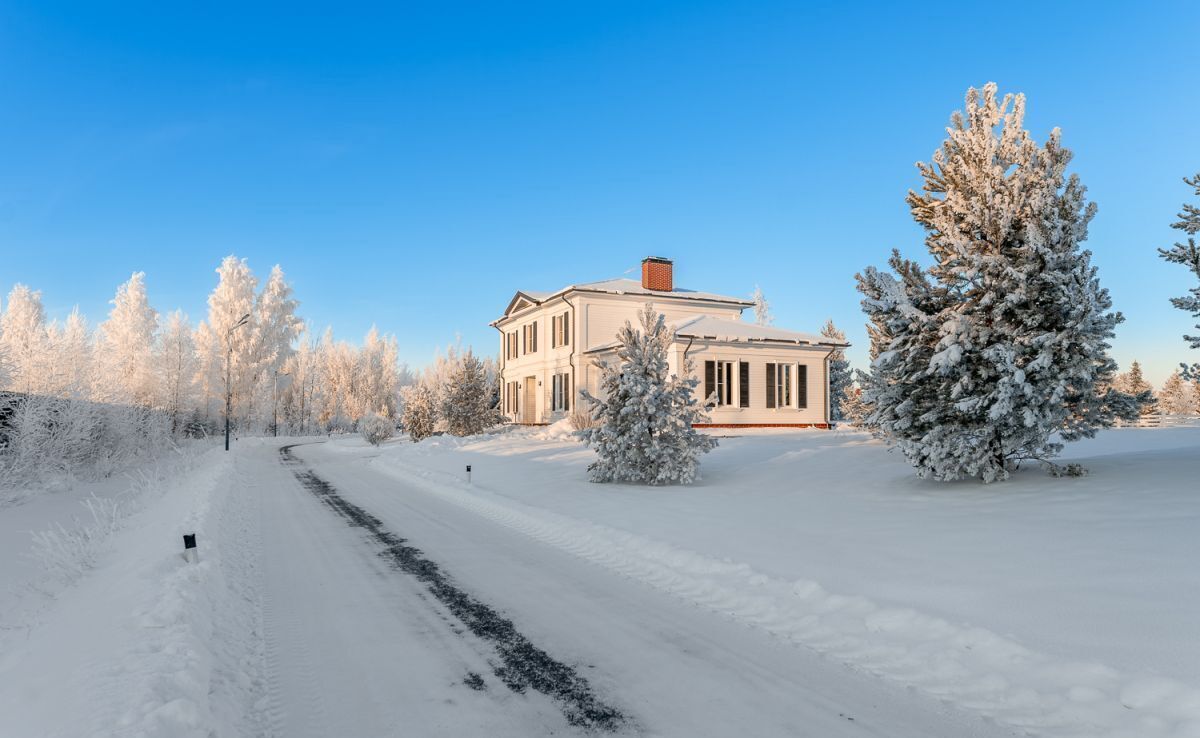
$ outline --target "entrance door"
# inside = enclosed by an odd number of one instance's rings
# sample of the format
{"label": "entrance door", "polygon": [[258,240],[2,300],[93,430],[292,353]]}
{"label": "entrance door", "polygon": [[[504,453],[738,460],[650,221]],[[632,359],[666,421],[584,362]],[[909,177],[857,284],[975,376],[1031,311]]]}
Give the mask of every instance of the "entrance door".
{"label": "entrance door", "polygon": [[537,422],[536,411],[536,377],[530,376],[524,379],[523,396],[523,404],[521,422],[526,423],[532,423]]}

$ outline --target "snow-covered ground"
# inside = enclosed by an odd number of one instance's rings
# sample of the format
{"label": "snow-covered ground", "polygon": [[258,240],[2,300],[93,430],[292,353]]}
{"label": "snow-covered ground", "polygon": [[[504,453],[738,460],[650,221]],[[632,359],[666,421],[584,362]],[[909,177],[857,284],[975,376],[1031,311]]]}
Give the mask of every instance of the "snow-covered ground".
{"label": "snow-covered ground", "polygon": [[[1068,456],[1091,469],[1086,478],[1051,478],[1034,467],[1001,484],[927,482],[865,434],[850,432],[760,432],[727,439],[704,459],[703,482],[687,489],[588,484],[584,471],[591,454],[559,429],[502,433],[474,441],[441,437],[415,445],[395,442],[373,464],[485,517],[801,646],[1006,723],[1049,735],[1200,735],[1200,590],[1195,566],[1200,554],[1200,428],[1118,429],[1070,447]],[[465,464],[473,466],[471,485],[465,483]]]}
{"label": "snow-covered ground", "polygon": [[[359,439],[243,441],[228,455],[216,449],[180,463],[96,543],[93,563],[77,576],[49,581],[43,564],[23,558],[33,547],[28,533],[80,513],[81,490],[59,492],[0,509],[4,588],[0,600],[0,736],[562,735],[600,730],[619,735],[1003,736],[1023,734],[1069,737],[1200,736],[1200,595],[1196,579],[1200,428],[1121,429],[1069,449],[1092,475],[1056,480],[1033,468],[1000,485],[925,483],[875,441],[855,432],[762,432],[727,438],[703,460],[704,481],[693,487],[655,488],[588,484],[584,471],[591,454],[559,428],[367,446]],[[180,534],[195,530],[201,541],[199,565],[180,558]]]}

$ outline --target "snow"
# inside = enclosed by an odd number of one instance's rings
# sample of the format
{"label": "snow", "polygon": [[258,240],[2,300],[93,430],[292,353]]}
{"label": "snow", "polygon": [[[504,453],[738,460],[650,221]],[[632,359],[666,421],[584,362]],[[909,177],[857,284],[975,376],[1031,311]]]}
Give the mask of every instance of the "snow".
{"label": "snow", "polygon": [[[588,484],[586,466],[594,457],[562,423],[550,427],[370,445],[357,436],[312,439],[295,449],[301,467],[280,464],[278,447],[298,440],[240,440],[229,455],[215,448],[172,470],[99,548],[95,564],[78,580],[32,594],[21,586],[38,578],[36,565],[22,557],[31,532],[80,513],[86,495],[117,497],[128,480],[61,490],[0,509],[0,553],[21,566],[0,568],[0,711],[3,735],[196,736],[257,735],[581,735],[546,694],[509,691],[493,671],[494,653],[414,580],[390,567],[361,527],[349,524],[301,484],[295,470],[310,470],[445,570],[456,585],[510,619],[530,642],[583,674],[598,696],[629,718],[619,735],[878,735],[1181,738],[1200,734],[1200,594],[1195,586],[1200,427],[1117,429],[1069,446],[1065,458],[1090,467],[1088,478],[1055,478],[1031,468],[998,485],[919,480],[903,460],[861,432],[753,431],[722,438],[693,487]],[[180,556],[182,532],[199,534],[199,563],[189,564]]]}
{"label": "snow", "polygon": [[[576,444],[520,432],[464,441],[441,438],[393,447],[373,464],[460,507],[663,591],[794,643],[1009,725],[1052,736],[1189,735],[1200,728],[1200,641],[1193,637],[1200,606],[1192,567],[1200,548],[1194,537],[1200,504],[1192,488],[1199,469],[1200,428],[1118,430],[1070,447],[1067,460],[1083,462],[1093,473],[1085,479],[1052,478],[1032,469],[997,487],[918,480],[906,465],[861,433],[754,434],[725,440],[706,460],[704,480],[693,488],[671,489],[587,484],[584,470],[591,455]],[[456,471],[467,462],[474,467],[469,488]]]}
{"label": "snow", "polygon": [[780,329],[769,326],[752,324],[741,321],[724,319],[710,316],[698,316],[677,321],[670,325],[676,336],[688,337],[707,338],[722,341],[781,341],[826,346],[840,345],[849,346],[844,342],[839,342],[817,335]]}

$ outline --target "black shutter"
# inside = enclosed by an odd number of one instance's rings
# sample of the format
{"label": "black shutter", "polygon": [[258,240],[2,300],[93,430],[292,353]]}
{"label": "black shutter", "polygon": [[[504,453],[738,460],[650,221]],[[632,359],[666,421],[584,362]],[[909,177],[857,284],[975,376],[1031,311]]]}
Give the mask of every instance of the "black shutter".
{"label": "black shutter", "polygon": [[797,407],[801,409],[807,408],[808,391],[807,374],[808,366],[805,364],[799,364],[797,378]]}
{"label": "black shutter", "polygon": [[775,389],[775,374],[776,366],[772,363],[766,363],[766,408],[775,408],[776,404]]}
{"label": "black shutter", "polygon": [[748,408],[750,405],[750,377],[749,362],[739,362],[739,404],[741,408]]}
{"label": "black shutter", "polygon": [[567,373],[562,375],[563,394],[563,411],[570,411],[571,407],[570,398],[570,388],[571,382],[569,373]]}
{"label": "black shutter", "polygon": [[531,348],[533,352],[537,353],[537,329],[538,325],[535,321],[531,326]]}
{"label": "black shutter", "polygon": [[714,392],[715,378],[715,361],[705,361],[704,395],[703,402],[707,403]]}
{"label": "black shutter", "polygon": [[562,316],[562,334],[563,338],[562,343],[563,346],[569,346],[570,344],[569,312],[565,312]]}

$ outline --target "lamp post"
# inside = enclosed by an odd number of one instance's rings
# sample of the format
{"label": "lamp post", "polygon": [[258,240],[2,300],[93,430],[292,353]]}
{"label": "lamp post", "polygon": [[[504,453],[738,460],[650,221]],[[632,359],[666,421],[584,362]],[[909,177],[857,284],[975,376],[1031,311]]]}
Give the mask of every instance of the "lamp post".
{"label": "lamp post", "polygon": [[248,312],[240,318],[235,324],[228,329],[226,336],[226,341],[227,349],[225,381],[226,399],[225,422],[225,451],[229,451],[230,429],[230,420],[232,400],[231,381],[230,371],[232,350],[232,334],[235,329],[245,325],[248,321],[250,316]]}
{"label": "lamp post", "polygon": [[274,437],[278,437],[277,428],[277,417],[278,395],[278,378],[280,375],[289,376],[290,372],[282,372],[275,370],[273,377],[273,383],[274,387],[273,396],[273,425],[272,423]]}

